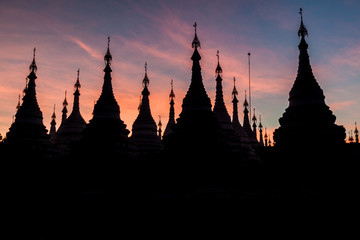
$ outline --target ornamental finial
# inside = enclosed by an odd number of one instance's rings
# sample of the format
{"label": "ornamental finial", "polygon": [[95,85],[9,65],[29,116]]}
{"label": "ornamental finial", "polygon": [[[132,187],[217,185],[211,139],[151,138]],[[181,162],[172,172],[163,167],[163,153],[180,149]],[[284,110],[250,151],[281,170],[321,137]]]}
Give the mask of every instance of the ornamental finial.
{"label": "ornamental finial", "polygon": [[33,60],[29,68],[31,71],[37,71],[37,67],[35,61],[35,57],[36,49],[34,46],[33,53]]}
{"label": "ornamental finial", "polygon": [[219,60],[219,50],[217,50],[217,54],[216,54],[218,61],[218,63],[215,73],[219,74],[222,73],[222,68],[220,67]]}
{"label": "ornamental finial", "polygon": [[148,87],[149,83],[149,80],[147,74],[147,62],[145,62],[145,75],[143,81],[143,85],[144,87]]}
{"label": "ornamental finial", "polygon": [[169,95],[170,100],[172,100],[176,97],[175,96],[173,89],[173,79],[171,79],[171,91]]}
{"label": "ornamental finial", "polygon": [[197,36],[197,23],[195,22],[193,26],[195,29],[195,34],[194,39],[192,43],[192,48],[202,47],[200,46],[200,42]]}
{"label": "ornamental finial", "polygon": [[77,72],[77,80],[74,86],[76,91],[78,89],[81,88],[81,83],[80,85],[79,77],[80,69],[78,69]]}
{"label": "ornamental finial", "polygon": [[107,51],[104,57],[105,63],[105,64],[109,64],[110,66],[110,62],[112,61],[112,56],[109,49],[110,40],[110,36],[108,36],[108,44]]}
{"label": "ornamental finial", "polygon": [[232,93],[233,97],[236,97],[238,94],[238,92],[235,86],[236,78],[235,80],[235,76],[234,78],[233,76],[234,86]]}
{"label": "ornamental finial", "polygon": [[300,8],[299,13],[301,17],[301,22],[300,27],[298,31],[298,36],[304,38],[306,36],[308,36],[308,32],[306,28],[303,23],[303,19],[302,8]]}

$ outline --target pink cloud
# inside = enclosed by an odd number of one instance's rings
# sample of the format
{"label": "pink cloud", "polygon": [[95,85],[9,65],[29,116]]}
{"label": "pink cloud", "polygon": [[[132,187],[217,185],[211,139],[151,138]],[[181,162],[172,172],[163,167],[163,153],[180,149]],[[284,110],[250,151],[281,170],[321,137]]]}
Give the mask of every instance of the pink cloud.
{"label": "pink cloud", "polygon": [[348,107],[353,105],[357,102],[353,101],[342,101],[340,102],[334,102],[330,103],[330,108],[333,110],[340,110],[346,107]]}
{"label": "pink cloud", "polygon": [[102,59],[103,56],[100,54],[95,50],[88,45],[84,43],[84,42],[74,37],[69,36],[68,38],[75,43],[84,50],[91,56],[97,59]]}

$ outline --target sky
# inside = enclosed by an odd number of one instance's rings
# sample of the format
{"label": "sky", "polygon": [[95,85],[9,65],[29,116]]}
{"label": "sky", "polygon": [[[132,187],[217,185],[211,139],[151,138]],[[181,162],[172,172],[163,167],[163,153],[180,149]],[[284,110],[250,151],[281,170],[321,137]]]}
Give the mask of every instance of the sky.
{"label": "sky", "polygon": [[[248,89],[248,52],[251,52],[251,102],[257,116],[261,115],[262,123],[270,133],[279,126],[278,120],[288,106],[289,92],[297,75],[299,39],[297,33],[300,22],[299,7],[303,9],[304,24],[307,28],[310,60],[314,74],[325,94],[325,101],[337,118],[336,123],[345,127],[349,131],[354,129],[354,121],[360,122],[360,1],[354,0],[303,0],[252,0],[223,0],[219,1],[205,0],[162,1],[142,0],[87,0],[39,1],[29,0],[0,0],[0,133],[5,136],[15,115],[18,98],[25,86],[25,79],[28,75],[34,47],[36,47],[37,78],[36,83],[37,99],[42,112],[44,124],[49,131],[53,109],[55,104],[57,128],[60,124],[62,105],[66,89],[69,115],[72,109],[74,85],[79,67],[81,87],[80,112],[87,123],[91,119],[94,103],[100,96],[104,73],[104,57],[107,46],[107,36],[111,37],[110,50],[113,57],[112,72],[114,95],[120,107],[120,117],[131,131],[132,125],[138,114],[139,97],[142,90],[145,61],[148,67],[151,112],[156,122],[161,118],[164,127],[168,121],[170,84],[172,78],[174,83],[176,117],[180,114],[182,101],[190,84],[193,49],[191,45],[194,35],[193,23],[197,21],[197,32],[201,45],[200,51],[203,82],[213,107],[215,98],[215,69],[217,65],[216,51],[220,51],[220,64],[223,70],[223,81],[224,99],[228,112],[232,115],[231,93],[235,76],[240,102],[244,100],[244,91]],[[241,122],[243,118],[242,109],[239,109]]]}

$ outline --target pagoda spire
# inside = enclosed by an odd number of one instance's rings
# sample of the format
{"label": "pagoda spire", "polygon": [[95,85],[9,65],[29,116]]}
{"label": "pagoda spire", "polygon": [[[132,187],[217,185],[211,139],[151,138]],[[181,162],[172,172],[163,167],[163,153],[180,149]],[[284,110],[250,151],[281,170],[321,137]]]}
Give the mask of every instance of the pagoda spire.
{"label": "pagoda spire", "polygon": [[194,23],[195,34],[191,45],[194,51],[191,57],[192,63],[192,70],[190,86],[183,100],[182,109],[176,124],[173,129],[173,133],[166,138],[164,138],[164,142],[167,147],[175,151],[180,151],[179,155],[184,153],[184,149],[190,150],[195,154],[214,152],[221,148],[224,149],[229,149],[226,142],[225,137],[221,131],[221,128],[212,109],[211,101],[207,94],[203,83],[200,63],[201,57],[198,51],[201,45],[197,33],[197,23]]}
{"label": "pagoda spire", "polygon": [[79,112],[79,99],[80,93],[79,89],[81,88],[81,83],[80,85],[79,77],[80,69],[78,69],[77,74],[77,79],[75,84],[74,85],[74,90],[75,88],[74,94],[73,111],[74,113],[74,111]]}
{"label": "pagoda spire", "polygon": [[50,124],[51,124],[50,131],[50,141],[53,142],[55,141],[56,129],[56,118],[55,109],[55,105],[54,103],[53,112],[52,117],[51,115],[52,120]]}
{"label": "pagoda spire", "polygon": [[192,47],[194,50],[191,60],[193,61],[192,70],[192,74],[190,86],[186,95],[183,101],[182,106],[183,110],[181,114],[188,111],[196,111],[200,110],[211,111],[211,103],[210,99],[207,94],[203,84],[200,63],[201,57],[198,51],[198,46],[200,49],[200,42],[197,36],[197,25],[195,22],[194,26],[195,30],[195,34],[194,38],[192,42]]}
{"label": "pagoda spire", "polygon": [[355,143],[359,143],[359,132],[357,128],[357,124],[355,121],[355,128],[354,132],[355,136]]}
{"label": "pagoda spire", "polygon": [[245,91],[245,99],[243,105],[244,108],[243,113],[244,113],[243,126],[249,137],[253,135],[253,132],[250,125],[249,116],[249,112],[248,108],[249,104],[248,105],[246,90]]}
{"label": "pagoda spire", "polygon": [[[42,114],[39,107],[36,97],[36,86],[35,81],[37,78],[36,74],[37,68],[36,62],[35,60],[36,48],[34,48],[33,51],[33,59],[29,67],[30,73],[27,77],[28,81],[25,94],[22,100],[23,100],[22,104],[18,109],[18,111],[15,118],[22,121],[21,117],[27,117],[30,122],[30,119],[38,124],[43,126],[42,119]],[[34,111],[31,114],[30,111]]]}
{"label": "pagoda spire", "polygon": [[238,92],[235,85],[236,81],[235,77],[233,77],[234,87],[233,86],[232,96],[233,110],[232,123],[233,129],[234,129],[236,134],[241,142],[243,147],[245,146],[247,149],[249,146],[249,141],[248,136],[244,129],[241,125],[238,116],[238,104],[239,100],[237,99],[238,93]]}
{"label": "pagoda spire", "polygon": [[[80,145],[90,148],[87,146],[94,146],[95,149],[91,149],[92,154],[117,154],[122,157],[127,155],[129,147],[128,144],[128,137],[129,131],[124,123],[120,118],[120,108],[116,100],[113,92],[111,71],[112,72],[111,64],[113,59],[110,50],[110,37],[107,38],[107,49],[104,58],[104,62],[105,66],[104,70],[104,75],[102,89],[99,99],[95,103],[93,111],[93,117],[86,126],[86,129],[83,131],[81,140],[82,144]],[[80,86],[75,86],[75,94],[77,89],[78,91]]]}
{"label": "pagoda spire", "polygon": [[289,105],[282,117],[279,119],[280,127],[274,131],[274,141],[279,145],[286,145],[299,146],[300,143],[309,144],[314,140],[317,144],[318,139],[324,139],[323,144],[343,144],[346,136],[344,128],[335,124],[336,118],[325,102],[325,97],[322,90],[315,78],[311,67],[308,52],[308,45],[305,39],[308,33],[303,21],[303,12],[301,8],[299,12],[301,19],[298,34],[300,38],[300,42],[298,46],[299,52],[299,61],[297,75],[289,94]]}
{"label": "pagoda spire", "polygon": [[[239,125],[241,128],[241,125],[238,116],[238,104],[239,100],[237,99],[238,93],[238,92],[235,85],[236,80],[234,76],[233,79],[234,85],[233,89],[232,94],[233,101],[232,99],[233,107],[233,116],[232,121],[234,128],[237,128]],[[236,125],[237,127],[235,127]]]}
{"label": "pagoda spire", "polygon": [[71,144],[80,139],[84,130],[86,127],[86,123],[82,116],[81,116],[79,103],[80,91],[81,86],[79,77],[80,69],[77,69],[77,77],[76,81],[74,85],[74,94],[73,108],[71,113],[68,118],[66,118],[57,131],[56,140],[57,145],[61,147],[64,151],[69,150]]}
{"label": "pagoda spire", "polygon": [[268,140],[267,129],[265,126],[265,132],[264,136],[265,142],[265,147],[269,146],[268,145]]}
{"label": "pagoda spire", "polygon": [[47,144],[48,138],[47,131],[43,123],[43,117],[36,98],[36,86],[35,81],[37,78],[36,74],[37,70],[37,67],[35,59],[36,55],[36,48],[34,48],[33,53],[33,59],[29,67],[30,73],[27,77],[28,81],[21,106],[17,106],[17,112],[15,116],[15,120],[10,128],[10,130],[7,134],[7,142],[18,141],[30,141],[28,146],[42,142],[41,143]]}
{"label": "pagoda spire", "polygon": [[158,135],[161,141],[162,135],[162,131],[161,126],[162,128],[161,116],[159,115],[158,130]]}
{"label": "pagoda spire", "polygon": [[171,90],[169,95],[170,103],[169,119],[167,124],[163,135],[166,136],[172,133],[172,126],[176,125],[175,124],[175,115],[174,104],[175,95],[173,89],[173,79],[171,79]]}
{"label": "pagoda spire", "polygon": [[112,56],[110,52],[110,37],[108,37],[107,48],[106,53],[104,57],[105,67],[103,71],[105,72],[101,95],[94,107],[93,115],[93,119],[120,119],[120,109],[118,103],[117,103],[113,93],[112,82],[111,71],[112,73],[111,64],[112,60]]}
{"label": "pagoda spire", "polygon": [[142,81],[143,88],[142,93],[142,97],[138,116],[134,122],[132,128],[132,133],[131,140],[137,145],[141,152],[145,153],[149,153],[160,149],[160,139],[158,136],[157,127],[156,123],[151,114],[149,99],[150,91],[149,93],[148,87],[150,82],[148,77],[147,70],[147,62],[145,62],[145,73],[144,77]]}
{"label": "pagoda spire", "polygon": [[67,112],[68,112],[67,108],[68,104],[67,99],[67,90],[65,90],[65,95],[63,103],[62,115],[62,119],[61,124],[62,126],[63,122],[67,119]]}
{"label": "pagoda spire", "polygon": [[257,120],[255,112],[255,107],[253,110],[254,113],[252,119],[253,123],[252,128],[253,126],[253,132],[255,136],[256,139],[257,137]]}
{"label": "pagoda spire", "polygon": [[259,143],[262,145],[260,146],[264,146],[263,135],[263,127],[261,121],[261,114],[259,117],[259,135],[260,133],[259,139]]}
{"label": "pagoda spire", "polygon": [[233,129],[230,116],[227,111],[224,101],[223,96],[222,79],[221,75],[222,71],[222,69],[219,62],[219,52],[218,50],[216,55],[218,62],[217,66],[215,70],[216,76],[216,95],[214,107],[213,111],[219,122],[222,129],[224,130]]}

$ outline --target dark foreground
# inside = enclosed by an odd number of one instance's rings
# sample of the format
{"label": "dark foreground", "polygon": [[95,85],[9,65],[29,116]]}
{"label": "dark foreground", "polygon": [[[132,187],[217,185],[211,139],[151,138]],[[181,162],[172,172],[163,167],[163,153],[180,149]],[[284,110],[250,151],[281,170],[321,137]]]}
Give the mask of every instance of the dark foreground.
{"label": "dark foreground", "polygon": [[51,223],[64,217],[70,222],[78,219],[69,216],[78,215],[82,219],[111,210],[132,211],[130,206],[144,206],[144,204],[155,203],[160,199],[179,200],[189,199],[202,200],[216,199],[241,200],[315,199],[313,200],[349,199],[356,195],[357,189],[360,154],[359,144],[348,144],[336,149],[329,149],[316,152],[304,149],[300,151],[291,150],[287,151],[271,148],[263,148],[259,154],[261,161],[251,161],[243,159],[235,154],[222,154],[207,156],[203,153],[182,153],[175,156],[165,153],[135,158],[120,158],[115,155],[101,153],[89,155],[83,154],[77,154],[49,159],[32,156],[28,156],[24,151],[8,153],[3,150],[2,166],[5,178],[5,191],[9,199],[9,208],[31,210],[40,221],[40,227],[46,234],[58,226]]}

